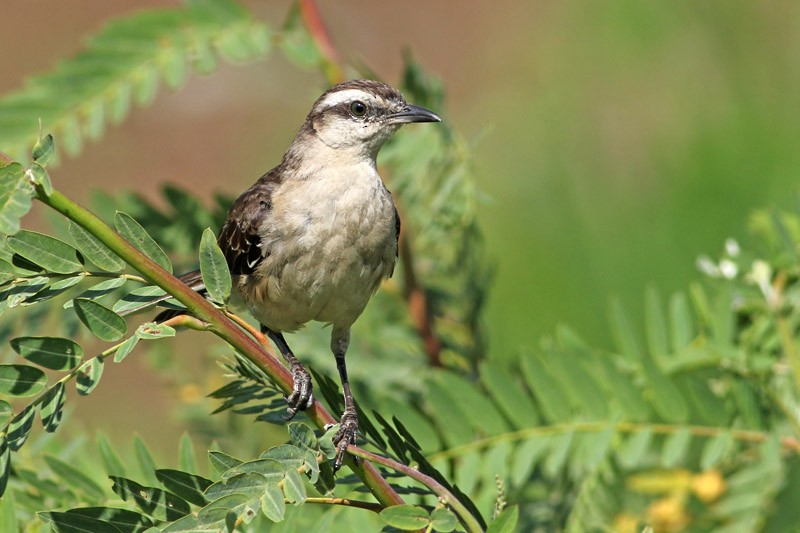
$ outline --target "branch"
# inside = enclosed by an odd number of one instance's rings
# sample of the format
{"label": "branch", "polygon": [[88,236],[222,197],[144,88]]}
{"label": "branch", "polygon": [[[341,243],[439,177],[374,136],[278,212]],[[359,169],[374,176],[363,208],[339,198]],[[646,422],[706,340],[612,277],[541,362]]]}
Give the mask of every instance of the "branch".
{"label": "branch", "polygon": [[[671,435],[682,429],[687,429],[691,435],[698,437],[714,437],[727,432],[737,441],[755,444],[763,442],[771,436],[767,433],[749,430],[740,430],[723,427],[670,424],[659,424],[628,422],[613,423],[609,422],[578,422],[526,428],[518,431],[505,433],[473,441],[469,443],[433,454],[428,459],[432,462],[452,459],[504,442],[510,442],[529,439],[537,436],[543,437],[571,432],[582,433],[598,433],[611,428],[620,433],[635,433],[648,429],[657,435]],[[779,440],[781,445],[785,450],[800,455],[800,441],[792,437],[784,437]]]}
{"label": "branch", "polygon": [[325,62],[325,70],[328,81],[333,84],[344,81],[345,77],[344,70],[341,65],[341,60],[339,54],[325,25],[318,8],[314,0],[300,0],[299,5],[300,13],[305,25],[317,48],[320,52]]}
{"label": "branch", "polygon": [[441,502],[447,505],[452,509],[467,532],[472,533],[482,532],[484,531],[479,522],[453,494],[445,487],[431,477],[411,467],[385,457],[380,456],[352,445],[348,447],[348,452],[353,455],[382,465],[393,470],[400,472],[424,485],[437,495]]}
{"label": "branch", "polygon": [[441,343],[433,328],[433,320],[428,303],[427,295],[423,286],[419,283],[415,269],[412,249],[410,245],[408,231],[401,228],[401,234],[399,242],[399,256],[403,266],[402,270],[404,283],[403,292],[414,326],[421,339],[431,366],[439,368],[443,366],[441,360]]}
{"label": "branch", "polygon": [[[55,190],[48,195],[38,184],[35,188],[37,199],[84,228],[141,274],[145,279],[161,288],[181,302],[196,319],[204,323],[204,327],[224,340],[267,374],[274,383],[287,394],[292,390],[292,377],[288,370],[272,355],[201,295],[197,293],[143,254],[90,211]],[[350,458],[346,463],[366,486],[383,506],[404,504],[402,499],[391,487],[372,464],[365,462],[358,465]],[[320,429],[337,422],[318,401],[304,412]]]}

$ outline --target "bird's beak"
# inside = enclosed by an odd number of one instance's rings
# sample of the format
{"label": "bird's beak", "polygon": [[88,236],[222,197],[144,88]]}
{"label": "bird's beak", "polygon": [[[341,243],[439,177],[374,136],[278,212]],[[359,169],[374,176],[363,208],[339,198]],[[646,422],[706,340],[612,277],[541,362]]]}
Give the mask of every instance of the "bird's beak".
{"label": "bird's beak", "polygon": [[441,122],[441,118],[431,111],[419,106],[408,104],[402,111],[388,115],[387,120],[388,123],[398,124],[418,122]]}

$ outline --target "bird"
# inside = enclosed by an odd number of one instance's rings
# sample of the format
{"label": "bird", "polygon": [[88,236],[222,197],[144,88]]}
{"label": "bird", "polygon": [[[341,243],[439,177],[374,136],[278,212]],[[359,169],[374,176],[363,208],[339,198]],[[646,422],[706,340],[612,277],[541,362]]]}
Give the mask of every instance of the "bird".
{"label": "bird", "polygon": [[[288,365],[293,378],[292,392],[287,396],[287,420],[314,404],[310,374],[288,345],[283,333],[293,333],[313,320],[331,326],[330,348],[334,356],[344,396],[344,410],[333,440],[336,449],[334,472],[342,466],[348,445],[357,443],[358,420],[345,362],[352,326],[382,282],[392,276],[397,261],[400,218],[392,196],[378,173],[376,159],[381,146],[404,124],[442,121],[433,111],[408,103],[400,91],[381,81],[358,78],[333,85],[316,100],[279,164],[264,174],[232,203],[217,240],[226,260],[233,280],[235,297],[259,323],[261,331],[273,342]],[[203,288],[199,270],[182,276],[182,281],[196,288]]]}

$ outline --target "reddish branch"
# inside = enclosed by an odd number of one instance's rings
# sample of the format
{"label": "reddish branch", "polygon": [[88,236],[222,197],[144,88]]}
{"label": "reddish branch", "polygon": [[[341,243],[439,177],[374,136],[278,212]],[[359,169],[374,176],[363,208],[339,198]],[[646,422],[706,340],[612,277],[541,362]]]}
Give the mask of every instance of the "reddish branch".
{"label": "reddish branch", "polygon": [[341,65],[342,65],[341,59],[314,0],[300,0],[299,5],[300,13],[305,25],[315,44],[325,60],[326,73],[330,82],[333,83],[344,81],[344,70]]}
{"label": "reddish branch", "polygon": [[406,230],[402,230],[399,245],[399,253],[403,266],[404,295],[413,324],[422,341],[431,366],[436,367],[441,367],[441,343],[433,330],[433,317],[430,311],[426,292],[423,286],[419,283],[414,266],[412,249],[409,243],[409,237]]}

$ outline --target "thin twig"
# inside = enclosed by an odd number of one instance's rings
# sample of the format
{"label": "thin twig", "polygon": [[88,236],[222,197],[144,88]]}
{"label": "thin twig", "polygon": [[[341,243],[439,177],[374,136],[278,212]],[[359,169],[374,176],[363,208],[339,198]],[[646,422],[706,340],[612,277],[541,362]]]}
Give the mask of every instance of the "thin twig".
{"label": "thin twig", "polygon": [[344,498],[332,498],[314,497],[312,498],[306,498],[304,502],[309,503],[333,505],[337,505],[365,509],[379,514],[384,508],[379,504],[359,500],[355,500]]}
{"label": "thin twig", "polygon": [[440,501],[451,508],[467,531],[471,533],[483,532],[483,529],[478,521],[454,495],[445,487],[431,477],[411,467],[388,458],[367,451],[352,445],[348,447],[348,452],[353,455],[382,465],[393,470],[400,472],[424,485],[436,494]]}

